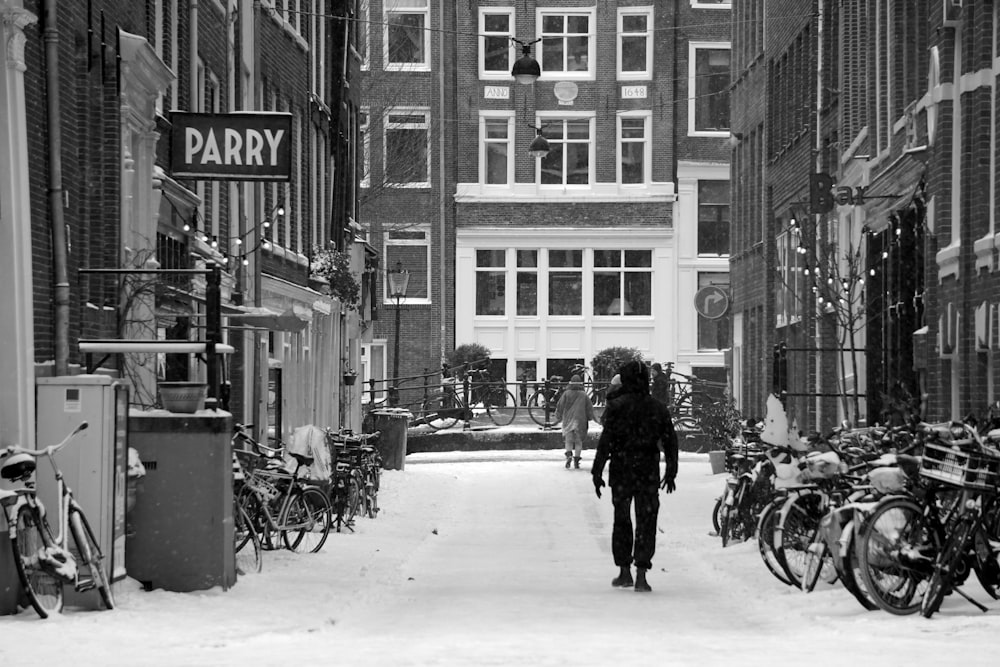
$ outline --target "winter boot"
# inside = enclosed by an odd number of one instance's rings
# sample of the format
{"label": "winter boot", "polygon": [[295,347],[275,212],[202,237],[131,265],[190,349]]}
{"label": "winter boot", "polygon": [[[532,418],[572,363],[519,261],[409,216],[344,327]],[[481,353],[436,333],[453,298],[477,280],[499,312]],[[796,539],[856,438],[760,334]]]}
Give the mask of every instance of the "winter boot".
{"label": "winter boot", "polygon": [[634,585],[634,590],[637,592],[651,592],[652,590],[646,580],[646,569],[641,568],[637,568],[636,579]]}
{"label": "winter boot", "polygon": [[633,586],[633,579],[629,567],[620,567],[620,572],[618,576],[612,580],[612,587],[629,587]]}
{"label": "winter boot", "polygon": [[571,467],[572,456],[572,452],[566,450],[565,454],[566,460],[565,464],[565,468],[568,469]]}
{"label": "winter boot", "polygon": [[576,457],[573,457],[574,466],[575,470],[580,468],[581,457],[579,456],[574,456]]}

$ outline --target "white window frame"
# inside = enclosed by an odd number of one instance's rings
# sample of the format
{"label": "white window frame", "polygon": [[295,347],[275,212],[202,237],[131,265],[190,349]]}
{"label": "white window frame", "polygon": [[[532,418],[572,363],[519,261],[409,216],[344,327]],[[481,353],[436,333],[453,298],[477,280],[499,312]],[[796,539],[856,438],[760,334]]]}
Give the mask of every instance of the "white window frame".
{"label": "white window frame", "polygon": [[[616,124],[616,181],[621,187],[630,188],[647,187],[651,182],[652,158],[651,124],[652,114],[651,110],[640,110],[638,111],[625,111],[617,113]],[[644,177],[642,183],[622,183],[622,167],[623,149],[622,122],[623,118],[640,118],[644,120],[644,136],[641,143],[644,143],[643,162],[643,171]],[[628,143],[638,143],[640,142],[628,139]]]}
{"label": "white window frame", "polygon": [[[430,0],[422,0],[425,7],[399,7],[395,4],[395,0],[386,0],[383,9],[383,69],[387,71],[431,71],[430,36]],[[391,63],[389,59],[389,29],[393,13],[416,14],[422,14],[424,18],[424,28],[422,32],[424,61],[420,63]]]}
{"label": "white window frame", "polygon": [[558,8],[548,7],[536,9],[536,15],[537,37],[542,38],[535,46],[537,52],[534,56],[541,66],[543,59],[544,36],[542,32],[543,20],[545,16],[556,15],[565,17],[574,16],[588,16],[588,70],[548,72],[542,67],[540,80],[545,81],[578,80],[594,80],[596,76],[596,8]]}
{"label": "white window frame", "polygon": [[[386,259],[387,265],[382,273],[396,268],[388,263],[388,247],[393,246],[397,247],[404,246],[423,246],[426,251],[426,264],[427,268],[426,277],[426,298],[402,297],[399,304],[415,304],[424,305],[432,303],[431,278],[432,269],[431,240],[431,226],[427,224],[415,224],[403,227],[396,230],[387,230],[383,237],[382,257]],[[424,236],[423,240],[413,239],[390,239],[391,231],[422,232]],[[396,305],[396,299],[390,295],[387,275],[382,275],[382,297],[384,305]],[[408,289],[413,285],[414,275],[410,274]]]}
{"label": "white window frame", "polygon": [[370,0],[359,0],[359,16],[357,17],[360,23],[359,36],[359,42],[363,42],[365,48],[363,54],[359,54],[360,60],[360,69],[367,72],[371,66],[371,34],[370,27],[371,23],[370,18],[371,13],[370,4]]}
{"label": "white window frame", "polygon": [[[388,109],[383,113],[382,134],[382,161],[385,185],[394,188],[429,188],[431,184],[431,142],[430,109],[426,107],[393,107]],[[422,182],[409,182],[397,183],[388,181],[388,170],[384,167],[387,163],[387,133],[392,129],[426,129],[427,138],[426,157],[427,163],[426,168],[427,180]],[[396,115],[422,115],[425,122],[421,125],[411,123],[389,123],[389,116]]]}
{"label": "white window frame", "polygon": [[[479,126],[480,130],[479,153],[479,182],[484,188],[497,189],[511,189],[514,183],[515,123],[515,111],[498,111],[480,112]],[[488,184],[486,180],[487,170],[487,143],[507,143],[507,182],[503,184]],[[487,139],[486,126],[487,120],[507,120],[508,135],[506,141]]]}
{"label": "white window frame", "polygon": [[[477,247],[473,253],[474,279],[474,298],[473,303],[474,317],[478,319],[508,319],[510,315],[509,309],[510,291],[508,283],[512,272],[509,263],[509,248]],[[478,311],[479,273],[503,274],[503,312],[497,315],[487,314],[480,314]],[[481,251],[501,252],[504,264],[500,267],[478,266],[478,254]]]}
{"label": "white window frame", "polygon": [[[617,54],[617,72],[618,80],[647,80],[652,79],[653,61],[654,10],[653,6],[644,6],[640,7],[623,7],[618,9],[617,24],[617,38],[616,42]],[[623,50],[623,40],[626,35],[624,31],[624,17],[637,15],[646,16],[647,22],[645,34],[646,42],[646,66],[644,70],[639,72],[623,72],[622,68]],[[633,38],[641,33],[626,33]]]}
{"label": "white window frame", "polygon": [[363,122],[359,119],[359,130],[361,137],[362,149],[361,164],[362,172],[359,182],[359,187],[364,188],[369,188],[371,184],[371,109],[365,105],[359,108],[359,116],[363,116],[364,120]]}
{"label": "white window frame", "polygon": [[[588,180],[587,184],[541,184],[541,158],[535,158],[535,183],[538,188],[549,190],[583,190],[592,188],[596,180],[596,138],[595,134],[596,124],[596,112],[581,112],[569,113],[557,111],[538,112],[535,125],[539,127],[544,125],[548,122],[568,120],[579,120],[584,119],[589,120]],[[564,169],[564,182],[567,177]]]}
{"label": "white window frame", "polygon": [[728,0],[722,1],[724,2],[712,3],[696,0],[691,0],[690,5],[692,9],[728,10],[732,10],[732,2]]}
{"label": "white window frame", "polygon": [[696,64],[697,52],[701,50],[731,50],[731,43],[727,41],[713,42],[693,41],[689,43],[688,62],[688,136],[723,137],[730,137],[730,129],[715,131],[696,130],[697,93]]}
{"label": "white window frame", "polygon": [[[590,300],[590,307],[594,317],[601,318],[634,320],[638,318],[652,319],[655,303],[654,294],[656,281],[654,271],[654,262],[653,251],[649,249],[622,247],[597,247],[589,249],[590,263],[589,270],[592,296],[596,289],[594,284],[598,275],[605,275],[614,274],[619,276],[619,299],[625,299],[625,274],[648,274],[650,278],[650,313],[644,314],[629,314],[625,313],[617,314],[600,313],[593,310],[594,306],[594,296]],[[619,265],[615,267],[597,267],[593,257],[596,251],[619,251]],[[626,267],[625,262],[625,251],[648,252],[650,257],[650,265],[646,267]]]}
{"label": "white window frame", "polygon": [[[513,7],[488,7],[479,9],[478,70],[480,80],[513,80],[511,73],[514,61],[517,56],[515,45],[511,38],[515,36],[516,23],[515,18],[515,11]],[[508,56],[505,71],[485,70],[485,61],[486,37],[497,37],[506,35],[508,42]],[[496,32],[487,32],[485,21],[487,15],[506,15],[509,20],[509,28],[506,33]]]}

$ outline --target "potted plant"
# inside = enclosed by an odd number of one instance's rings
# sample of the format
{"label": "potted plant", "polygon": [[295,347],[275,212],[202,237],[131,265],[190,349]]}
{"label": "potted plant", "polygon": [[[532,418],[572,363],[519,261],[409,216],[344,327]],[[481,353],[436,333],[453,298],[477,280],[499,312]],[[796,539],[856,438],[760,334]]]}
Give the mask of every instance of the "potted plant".
{"label": "potted plant", "polygon": [[360,304],[361,294],[360,283],[351,268],[351,258],[349,252],[317,247],[314,251],[312,262],[310,268],[310,278],[328,284],[330,296],[334,297],[346,308],[352,310],[358,310]]}

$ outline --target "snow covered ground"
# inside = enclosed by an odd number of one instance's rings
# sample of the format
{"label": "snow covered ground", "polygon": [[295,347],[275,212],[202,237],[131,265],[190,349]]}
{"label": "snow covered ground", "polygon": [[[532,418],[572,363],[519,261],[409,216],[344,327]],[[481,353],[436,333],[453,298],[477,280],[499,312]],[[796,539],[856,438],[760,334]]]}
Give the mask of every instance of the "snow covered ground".
{"label": "snow covered ground", "polygon": [[[232,589],[193,593],[145,592],[130,579],[118,591],[119,609],[109,612],[68,611],[45,622],[30,612],[0,618],[0,665],[385,665],[469,666],[474,665],[811,665],[1000,665],[1000,605],[970,583],[968,591],[991,608],[986,615],[954,595],[931,620],[864,611],[845,590],[829,586],[808,595],[780,584],[762,565],[754,542],[722,549],[718,538],[709,535],[711,508],[725,480],[711,475],[707,455],[683,455],[676,494],[662,497],[657,548],[649,595],[610,587],[615,570],[610,553],[611,505],[609,494],[597,500],[587,470],[564,470],[561,450],[410,454],[404,471],[386,471],[381,498],[384,511],[377,520],[359,520],[355,534],[333,534],[320,554],[265,553],[264,572],[242,577]],[[586,469],[594,452],[585,452]]]}

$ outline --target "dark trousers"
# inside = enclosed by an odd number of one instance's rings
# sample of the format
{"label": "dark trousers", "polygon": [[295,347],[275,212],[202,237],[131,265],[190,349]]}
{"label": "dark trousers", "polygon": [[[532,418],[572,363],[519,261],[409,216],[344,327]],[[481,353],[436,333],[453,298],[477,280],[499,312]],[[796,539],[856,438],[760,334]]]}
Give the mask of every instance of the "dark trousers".
{"label": "dark trousers", "polygon": [[[615,479],[612,483],[611,487],[614,510],[614,521],[612,537],[612,550],[615,564],[620,567],[629,567],[633,561],[638,568],[651,569],[651,560],[655,551],[656,526],[659,506],[658,483],[656,479],[627,478],[623,480]],[[635,523],[634,534],[631,515],[633,504],[635,509]]]}

